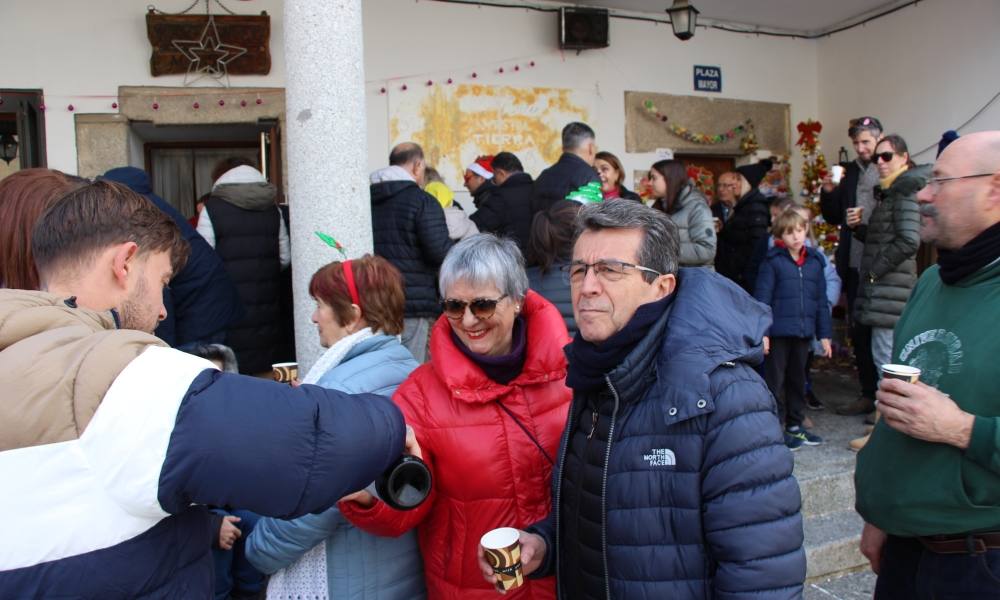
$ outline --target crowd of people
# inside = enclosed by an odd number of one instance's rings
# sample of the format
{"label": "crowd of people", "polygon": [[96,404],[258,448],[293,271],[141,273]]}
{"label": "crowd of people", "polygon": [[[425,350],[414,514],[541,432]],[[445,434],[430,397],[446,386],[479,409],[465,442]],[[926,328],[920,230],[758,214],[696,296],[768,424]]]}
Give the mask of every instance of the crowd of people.
{"label": "crowd of people", "polygon": [[[807,380],[812,356],[832,356],[832,308],[844,293],[862,394],[841,412],[872,413],[872,432],[857,441],[857,510],[865,520],[861,549],[878,575],[876,598],[996,597],[1000,560],[1000,382],[989,362],[999,349],[987,316],[1000,299],[1000,131],[966,135],[940,151],[935,165],[914,166],[904,139],[864,116],[848,129],[857,154],[839,181],[824,179],[821,207],[824,219],[841,227],[841,242],[832,261],[814,241],[810,210],[760,190],[770,163],[748,164],[718,177],[718,200],[710,206],[678,160],[657,161],[648,171],[652,197],[646,200],[624,187],[624,167],[582,122],[563,128],[563,156],[534,179],[510,151],[476,158],[463,173],[476,210],[468,214],[414,142],[400,143],[370,179],[374,252],[320,267],[308,284],[322,355],[290,385],[261,378],[276,361],[295,359],[290,339],[288,212],[258,168],[241,160],[221,162],[194,226],[154,192],[143,170],[119,167],[92,181],[46,169],[21,170],[0,182],[0,474],[14,492],[0,499],[0,597],[494,599],[496,575],[479,541],[500,526],[518,529],[523,584],[506,592],[516,598],[801,598],[806,574],[800,495],[790,451],[823,442],[809,430],[805,406],[821,407]],[[365,488],[404,453],[420,458],[431,474],[430,495],[416,507],[402,511]],[[918,277],[915,257],[921,240],[938,250],[939,262]],[[882,364],[917,366],[919,382],[882,377]]]}

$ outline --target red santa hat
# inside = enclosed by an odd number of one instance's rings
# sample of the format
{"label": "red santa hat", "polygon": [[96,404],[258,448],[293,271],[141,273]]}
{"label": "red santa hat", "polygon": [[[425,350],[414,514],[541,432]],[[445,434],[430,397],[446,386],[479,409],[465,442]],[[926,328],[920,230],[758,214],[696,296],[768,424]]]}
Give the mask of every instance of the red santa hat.
{"label": "red santa hat", "polygon": [[468,170],[488,180],[493,178],[494,173],[492,168],[493,156],[491,155],[484,155],[476,158],[474,162],[466,168]]}

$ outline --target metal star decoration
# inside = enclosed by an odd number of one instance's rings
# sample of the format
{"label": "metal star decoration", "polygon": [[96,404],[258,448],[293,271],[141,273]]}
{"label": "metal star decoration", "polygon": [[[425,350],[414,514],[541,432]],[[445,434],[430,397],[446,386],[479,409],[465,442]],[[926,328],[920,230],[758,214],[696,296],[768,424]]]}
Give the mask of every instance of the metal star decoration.
{"label": "metal star decoration", "polygon": [[205,77],[209,77],[215,80],[225,87],[229,87],[229,81],[227,67],[229,63],[247,52],[247,48],[221,43],[213,15],[208,15],[208,22],[199,40],[173,40],[172,44],[190,61],[183,85],[188,86]]}

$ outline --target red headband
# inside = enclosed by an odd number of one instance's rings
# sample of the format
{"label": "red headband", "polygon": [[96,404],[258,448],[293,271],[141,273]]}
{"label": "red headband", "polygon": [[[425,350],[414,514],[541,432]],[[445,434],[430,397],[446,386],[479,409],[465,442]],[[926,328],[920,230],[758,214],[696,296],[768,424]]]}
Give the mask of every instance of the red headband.
{"label": "red headband", "polygon": [[345,260],[342,264],[345,281],[347,285],[352,301],[356,305],[361,309],[361,303],[355,281],[351,264],[352,260]]}

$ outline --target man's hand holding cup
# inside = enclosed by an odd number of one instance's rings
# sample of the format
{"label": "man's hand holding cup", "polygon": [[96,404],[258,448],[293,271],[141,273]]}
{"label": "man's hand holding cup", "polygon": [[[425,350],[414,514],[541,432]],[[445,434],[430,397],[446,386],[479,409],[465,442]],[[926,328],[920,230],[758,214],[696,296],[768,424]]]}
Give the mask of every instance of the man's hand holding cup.
{"label": "man's hand holding cup", "polygon": [[547,549],[545,541],[541,536],[512,528],[499,528],[486,533],[482,538],[478,550],[478,564],[485,579],[496,587],[497,591],[505,594],[507,590],[523,585],[523,578],[537,570],[544,561]]}

